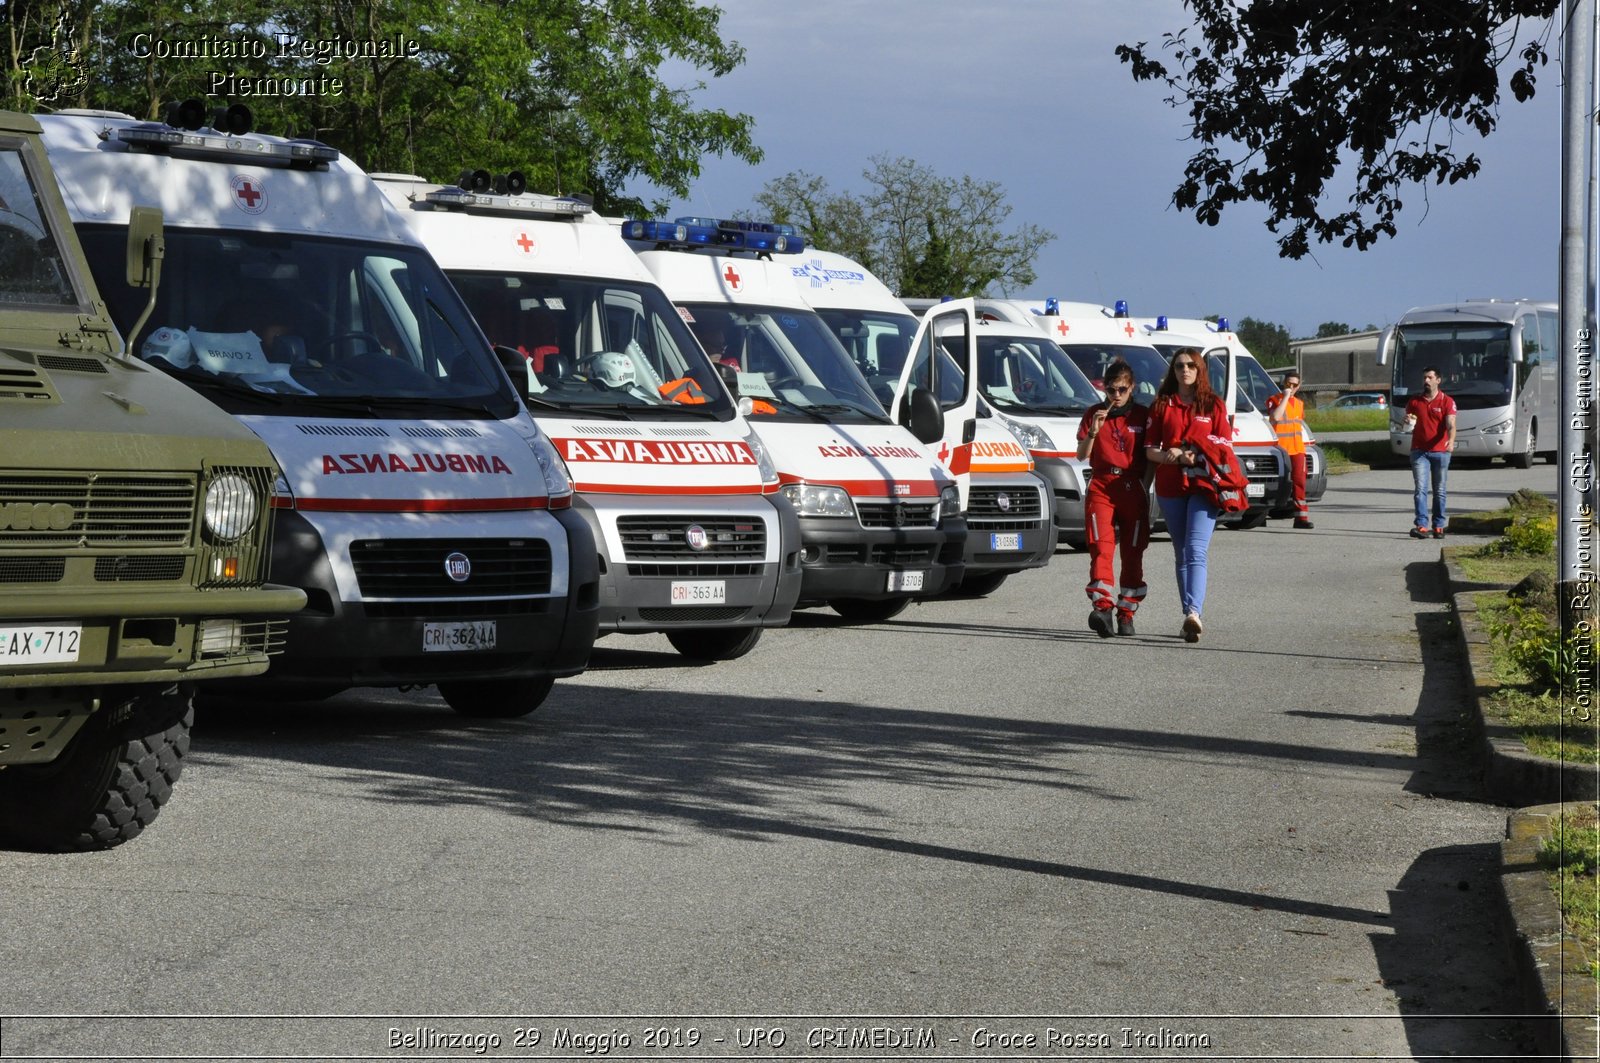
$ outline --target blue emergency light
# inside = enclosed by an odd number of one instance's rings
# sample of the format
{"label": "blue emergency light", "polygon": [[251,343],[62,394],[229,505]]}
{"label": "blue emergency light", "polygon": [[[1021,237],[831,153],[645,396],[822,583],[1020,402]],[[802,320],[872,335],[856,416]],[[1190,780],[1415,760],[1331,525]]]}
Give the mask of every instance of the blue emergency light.
{"label": "blue emergency light", "polygon": [[1165,315],[1158,315],[1155,326],[1155,331],[1169,331],[1169,318]]}
{"label": "blue emergency light", "polygon": [[1060,310],[1059,299],[1055,297],[1047,297],[1045,301],[1045,308],[1044,312],[1045,316],[1059,316]]}
{"label": "blue emergency light", "polygon": [[1219,317],[1215,330],[1218,332],[1226,332],[1231,331],[1229,320],[1225,317]]}
{"label": "blue emergency light", "polygon": [[1117,300],[1114,305],[1114,317],[1119,318],[1125,318],[1129,317],[1129,303],[1125,300]]}
{"label": "blue emergency light", "polygon": [[629,240],[655,242],[658,246],[689,250],[700,248],[709,248],[721,251],[748,251],[765,254],[777,253],[796,254],[804,250],[805,244],[790,225],[738,220],[716,219],[698,216],[685,216],[670,222],[641,219],[628,219],[622,225],[622,235]]}

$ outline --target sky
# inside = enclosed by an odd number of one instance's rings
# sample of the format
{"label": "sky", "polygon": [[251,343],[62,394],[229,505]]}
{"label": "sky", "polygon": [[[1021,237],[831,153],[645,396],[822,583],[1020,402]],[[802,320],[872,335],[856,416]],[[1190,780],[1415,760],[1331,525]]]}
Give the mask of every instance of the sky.
{"label": "sky", "polygon": [[[1405,190],[1397,235],[1363,252],[1314,243],[1312,256],[1297,262],[1280,259],[1262,209],[1245,203],[1229,207],[1217,227],[1205,227],[1170,203],[1192,150],[1182,112],[1166,105],[1164,86],[1135,82],[1114,53],[1116,44],[1159,40],[1193,21],[1179,0],[721,0],[723,35],[746,48],[746,63],[715,81],[681,67],[661,70],[669,85],[709,81],[694,97],[697,106],[750,114],[765,158],[758,166],[710,156],[686,200],[671,200],[669,215],[729,216],[752,208],[764,183],[796,169],[823,177],[834,192],[866,192],[862,172],[876,153],[911,157],[945,176],[999,181],[1014,209],[1007,226],[1029,221],[1057,234],[1036,259],[1037,282],[1018,296],[1110,303],[1126,298],[1135,316],[1255,318],[1282,325],[1296,338],[1313,335],[1321,322],[1385,326],[1412,306],[1475,297],[1556,299],[1559,273],[1560,74],[1555,61],[1541,74],[1536,100],[1518,105],[1507,92],[1499,127],[1487,140],[1465,133],[1484,162],[1480,176],[1458,185]],[[1351,185],[1335,183],[1334,195],[1342,202]],[[663,199],[661,191],[641,187],[634,194]]]}

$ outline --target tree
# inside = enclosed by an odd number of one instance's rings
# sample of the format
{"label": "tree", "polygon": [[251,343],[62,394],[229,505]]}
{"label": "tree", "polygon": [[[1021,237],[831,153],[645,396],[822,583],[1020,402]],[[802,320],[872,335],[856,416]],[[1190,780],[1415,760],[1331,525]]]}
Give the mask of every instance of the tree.
{"label": "tree", "polygon": [[1339,322],[1325,322],[1319,325],[1315,334],[1315,338],[1331,338],[1346,335],[1355,331],[1345,323]]}
{"label": "tree", "polygon": [[[1475,0],[1471,3],[1428,3],[1387,0],[1265,0],[1242,6],[1235,0],[1184,0],[1194,14],[1201,43],[1191,43],[1189,28],[1164,35],[1161,50],[1171,54],[1174,70],[1153,56],[1146,41],[1116,47],[1136,81],[1156,81],[1169,88],[1168,104],[1187,109],[1190,136],[1202,146],[1190,158],[1172,201],[1207,225],[1216,225],[1228,205],[1246,201],[1264,204],[1282,257],[1298,259],[1309,253],[1311,237],[1364,250],[1381,237],[1394,237],[1405,188],[1458,182],[1478,174],[1480,159],[1457,148],[1458,134],[1491,134],[1500,114],[1502,64],[1516,55],[1507,83],[1518,102],[1534,96],[1538,71],[1548,62],[1546,44],[1560,0]],[[1343,208],[1324,205],[1337,172],[1354,164],[1353,187]],[[1242,156],[1224,155],[1222,143],[1236,144]],[[1523,41],[1524,21],[1541,24]]]}
{"label": "tree", "polygon": [[1288,330],[1281,325],[1246,317],[1234,324],[1234,331],[1240,340],[1256,357],[1264,367],[1270,367],[1293,364],[1294,360],[1290,350],[1290,338]]}
{"label": "tree", "polygon": [[798,170],[768,182],[755,198],[761,217],[796,226],[809,244],[854,257],[902,296],[986,295],[993,284],[1005,291],[1029,286],[1037,278],[1032,264],[1040,248],[1055,235],[1027,222],[1008,232],[1002,228],[1012,211],[999,182],[943,177],[913,159],[873,156],[863,175],[870,189],[863,195],[831,192],[825,179]]}
{"label": "tree", "polygon": [[[211,107],[239,101],[253,108],[257,130],[322,138],[369,170],[400,170],[453,182],[462,169],[523,170],[533,190],[591,194],[602,211],[622,212],[666,209],[627,196],[626,186],[639,177],[684,197],[707,155],[729,154],[753,164],[762,154],[752,140],[753,117],[693,106],[702,81],[679,87],[665,83],[659,71],[669,61],[720,77],[744,62],[743,49],[719,35],[720,10],[689,0],[328,0],[292,5],[282,0],[26,0],[26,6],[4,5],[11,27],[11,106],[32,111],[37,103],[105,107],[155,119],[173,102],[202,97]],[[85,42],[80,62],[88,80],[74,100],[46,101],[26,95],[27,58],[37,51],[18,32],[48,44],[52,11],[62,12],[75,38]],[[173,55],[170,51],[212,41],[227,45],[228,55]]]}

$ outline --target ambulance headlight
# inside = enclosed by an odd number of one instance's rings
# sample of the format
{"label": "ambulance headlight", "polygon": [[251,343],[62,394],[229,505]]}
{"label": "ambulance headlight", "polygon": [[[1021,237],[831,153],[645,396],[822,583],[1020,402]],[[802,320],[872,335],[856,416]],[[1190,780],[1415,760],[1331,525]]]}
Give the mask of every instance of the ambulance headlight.
{"label": "ambulance headlight", "polygon": [[744,437],[744,441],[750,448],[756,459],[758,467],[758,473],[763,483],[768,483],[777,480],[777,473],[773,459],[756,432],[751,430]]}
{"label": "ambulance headlight", "polygon": [[549,493],[549,504],[551,509],[568,508],[572,503],[573,485],[565,465],[556,449],[547,437],[541,433],[527,440],[544,477]]}
{"label": "ambulance headlight", "polygon": [[855,517],[855,511],[849,495],[841,488],[833,486],[805,484],[786,484],[781,490],[800,516],[827,517]]}
{"label": "ambulance headlight", "polygon": [[949,484],[941,487],[940,494],[939,512],[941,520],[956,517],[961,514],[961,505],[959,489],[955,484]]}
{"label": "ambulance headlight", "polygon": [[217,539],[228,542],[236,541],[255,525],[259,512],[256,492],[244,477],[230,473],[217,476],[207,487],[204,502],[203,520],[206,531]]}
{"label": "ambulance headlight", "polygon": [[1507,419],[1484,428],[1482,431],[1487,434],[1502,434],[1511,432],[1514,427],[1514,420]]}
{"label": "ambulance headlight", "polygon": [[1010,419],[1001,415],[1000,420],[1027,450],[1056,450],[1052,438],[1041,428]]}

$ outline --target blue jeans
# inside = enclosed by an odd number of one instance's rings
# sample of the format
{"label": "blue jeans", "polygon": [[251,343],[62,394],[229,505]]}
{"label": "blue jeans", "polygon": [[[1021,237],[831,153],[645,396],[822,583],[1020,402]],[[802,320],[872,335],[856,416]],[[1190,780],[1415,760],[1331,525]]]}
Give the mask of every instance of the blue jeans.
{"label": "blue jeans", "polygon": [[1207,563],[1209,544],[1217,522],[1218,510],[1209,500],[1196,493],[1172,498],[1158,496],[1157,500],[1174,546],[1176,578],[1184,616],[1201,613],[1207,587]]}
{"label": "blue jeans", "polygon": [[[1427,451],[1411,450],[1410,461],[1414,483],[1414,518],[1416,527],[1443,529],[1446,525],[1447,481],[1451,455],[1450,451]],[[1432,484],[1432,508],[1431,521],[1428,507],[1431,478]]]}

